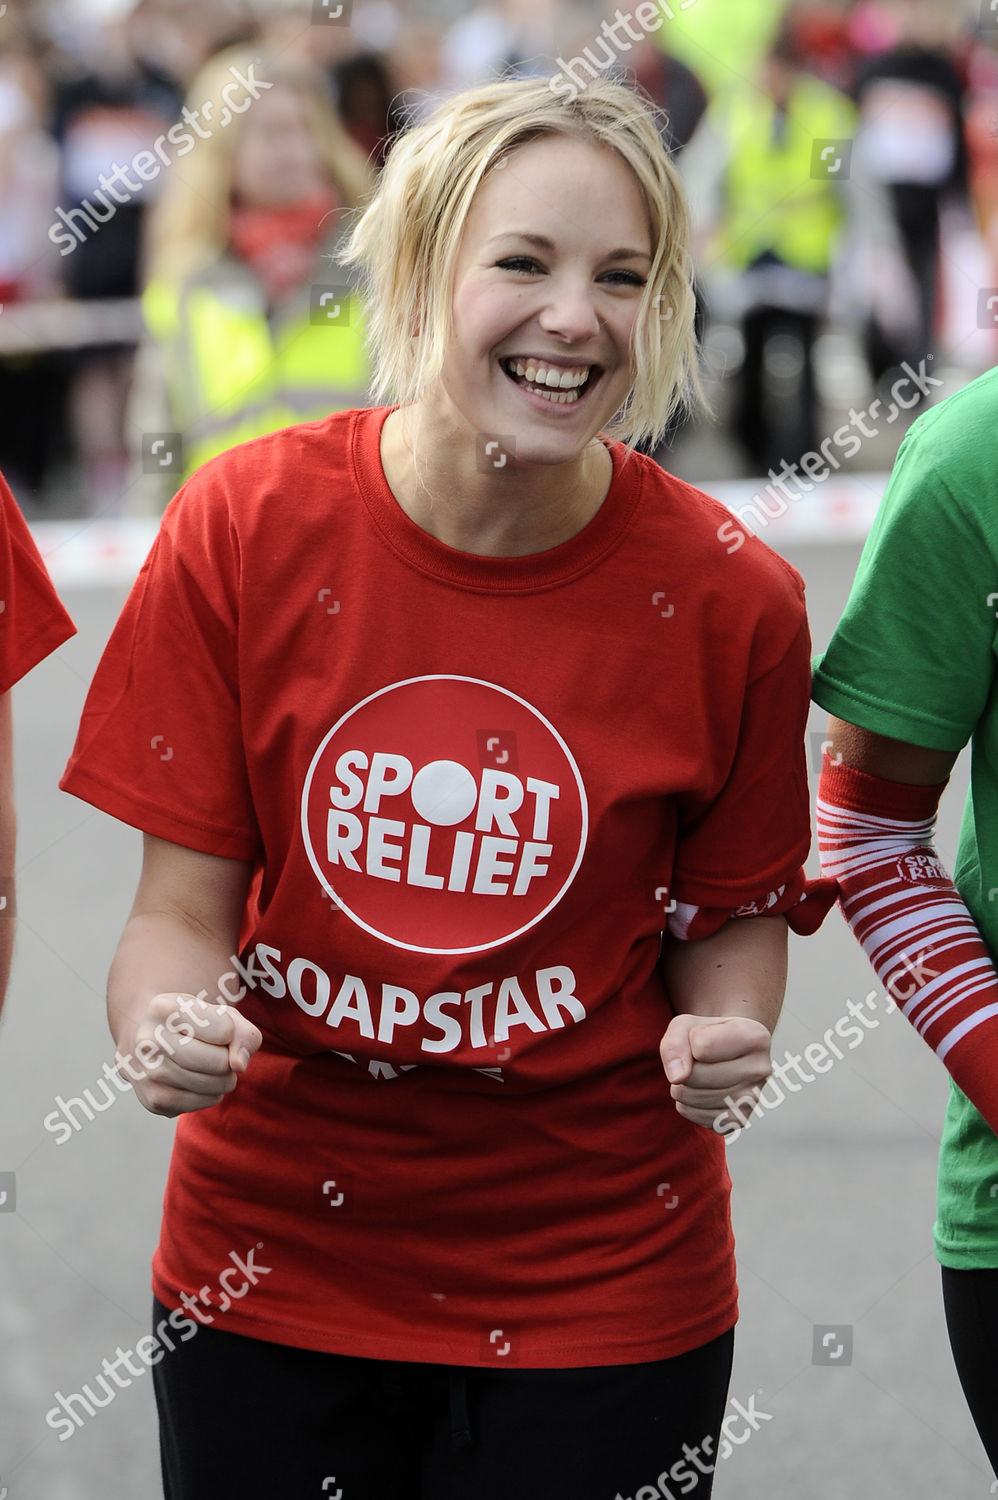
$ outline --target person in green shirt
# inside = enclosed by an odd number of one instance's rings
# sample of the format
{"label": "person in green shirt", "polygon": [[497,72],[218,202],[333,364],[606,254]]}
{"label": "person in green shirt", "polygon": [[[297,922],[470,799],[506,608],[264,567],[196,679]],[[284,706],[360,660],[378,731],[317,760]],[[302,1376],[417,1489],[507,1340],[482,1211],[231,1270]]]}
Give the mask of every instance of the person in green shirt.
{"label": "person in green shirt", "polygon": [[[838,879],[843,913],[889,992],[950,1072],[950,1095],[941,1144],[935,1237],[951,1346],[966,1398],[992,1465],[998,1473],[998,991],[994,960],[998,946],[998,802],[998,370],[992,370],[917,419],[904,442],[861,560],[843,617],[815,668],[813,696],[832,715],[818,796],[818,827],[823,873]],[[956,756],[969,741],[973,767],[952,881],[932,847],[936,809]]]}

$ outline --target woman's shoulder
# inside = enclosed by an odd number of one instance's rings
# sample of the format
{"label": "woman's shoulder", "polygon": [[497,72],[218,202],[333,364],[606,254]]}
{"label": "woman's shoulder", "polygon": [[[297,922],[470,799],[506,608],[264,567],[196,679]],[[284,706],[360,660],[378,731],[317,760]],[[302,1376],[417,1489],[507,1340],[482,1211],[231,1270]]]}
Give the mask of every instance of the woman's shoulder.
{"label": "woman's shoulder", "polygon": [[189,517],[193,511],[203,511],[225,520],[239,532],[249,532],[261,520],[269,527],[303,521],[312,513],[327,517],[338,508],[352,508],[362,480],[357,471],[372,449],[377,450],[382,408],[356,408],[336,412],[312,422],[291,425],[234,447],[204,463],[185,484],[167,511],[167,518]]}
{"label": "woman's shoulder", "polygon": [[790,563],[739,523],[738,516],[722,502],[705,491],[671,473],[649,457],[635,452],[625,458],[619,473],[623,482],[641,485],[642,499],[638,523],[643,533],[642,540],[689,573],[747,603],[749,599],[803,600],[804,586],[801,576]]}

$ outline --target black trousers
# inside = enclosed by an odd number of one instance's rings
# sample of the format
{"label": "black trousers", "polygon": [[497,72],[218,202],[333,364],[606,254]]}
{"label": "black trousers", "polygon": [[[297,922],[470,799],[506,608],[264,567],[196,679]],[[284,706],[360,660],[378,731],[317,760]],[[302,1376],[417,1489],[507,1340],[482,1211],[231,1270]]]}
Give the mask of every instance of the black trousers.
{"label": "black trousers", "polygon": [[942,1267],[943,1298],[949,1338],[957,1370],[967,1403],[992,1467],[998,1475],[998,1269],[960,1270]]}
{"label": "black trousers", "polygon": [[[708,1500],[731,1367],[733,1332],[675,1359],[633,1365],[564,1369],[498,1369],[382,1361],[308,1351],[201,1327],[187,1343],[179,1344],[153,1368],[160,1425],[165,1500],[421,1500],[631,1500],[643,1486],[657,1495]],[[156,1324],[169,1310],[155,1303]]]}

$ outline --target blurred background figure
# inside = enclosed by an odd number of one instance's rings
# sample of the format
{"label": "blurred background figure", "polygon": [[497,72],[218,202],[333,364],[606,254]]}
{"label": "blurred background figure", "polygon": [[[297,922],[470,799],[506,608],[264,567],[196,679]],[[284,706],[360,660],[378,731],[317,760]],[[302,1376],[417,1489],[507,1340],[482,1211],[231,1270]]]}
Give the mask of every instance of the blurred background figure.
{"label": "blurred background figure", "polygon": [[[0,305],[6,309],[56,294],[59,286],[59,255],[46,235],[56,204],[59,181],[59,151],[47,128],[50,105],[50,91],[42,42],[18,11],[18,25],[7,24],[0,41]],[[17,493],[38,492],[60,451],[58,436],[62,429],[67,371],[65,358],[46,350],[0,356],[0,466]]]}
{"label": "blurred background figure", "polygon": [[407,119],[418,120],[428,112],[440,90],[443,36],[441,27],[426,19],[411,17],[404,21],[386,56],[386,60],[397,88],[395,103]]}
{"label": "blurred background figure", "polygon": [[253,76],[269,85],[172,168],[149,229],[149,278],[142,302],[152,340],[145,348],[132,416],[135,434],[170,433],[180,436],[180,454],[167,444],[160,504],[198,466],[229,447],[278,428],[367,402],[368,366],[362,343],[362,313],[356,296],[344,294],[348,278],[331,258],[341,233],[343,212],[355,207],[372,184],[364,153],[349,137],[332,108],[324,74],[299,62],[261,60],[254,52],[234,48],[215,56],[191,83],[188,106],[221,120],[224,92],[236,78]]}
{"label": "blurred background figure", "polygon": [[715,294],[724,311],[739,321],[744,349],[737,387],[734,429],[753,472],[762,473],[786,460],[792,464],[817,445],[814,344],[827,307],[829,276],[844,227],[850,151],[856,112],[846,96],[801,68],[792,26],[784,23],[765,54],[756,77],[719,92],[680,164],[692,197],[707,265],[713,265]]}
{"label": "blurred background figure", "polygon": [[348,134],[363,152],[371,166],[377,171],[383,165],[391,138],[404,127],[404,114],[397,101],[396,79],[387,59],[374,52],[364,51],[342,61],[332,71],[338,112]]}
{"label": "blurred background figure", "polygon": [[[966,110],[966,133],[968,168],[968,183],[978,232],[981,238],[987,269],[985,279],[992,288],[998,287],[998,50],[978,38],[971,50],[967,65],[968,83]],[[998,359],[998,344],[992,342],[991,361]]]}
{"label": "blurred background figure", "polygon": [[736,79],[746,79],[764,54],[779,28],[783,6],[778,0],[738,0],[737,4],[702,3],[698,0],[672,0],[660,7],[666,20],[654,35],[660,47],[687,64],[701,81],[711,97],[727,87]]}
{"label": "blurred background figure", "polygon": [[[853,90],[860,113],[855,147],[857,163],[886,189],[914,294],[912,316],[902,330],[894,330],[875,297],[867,329],[866,351],[874,381],[905,360],[916,362],[934,353],[938,346],[940,307],[940,216],[948,200],[967,210],[967,159],[964,130],[964,82],[955,59],[962,21],[957,8],[947,8],[931,0],[896,0],[892,5],[880,7],[881,37],[891,37],[891,44],[873,53],[859,69]],[[892,297],[894,288],[885,280],[878,289]]]}
{"label": "blurred background figure", "polygon": [[550,73],[553,61],[580,31],[588,36],[600,20],[595,7],[573,4],[568,0],[488,0],[446,29],[441,48],[441,84],[445,91],[457,90],[502,75],[532,76]]}
{"label": "blurred background figure", "polygon": [[[126,170],[135,157],[172,126],[183,100],[183,82],[172,69],[177,59],[158,56],[155,36],[144,29],[151,6],[118,0],[105,7],[102,21],[80,29],[76,62],[67,62],[53,89],[53,130],[61,150],[62,171],[56,220],[63,287],[69,296],[83,300],[127,298],[138,294],[140,246],[144,216],[159,190],[161,178],[146,180]],[[129,469],[124,417],[133,373],[134,349],[129,345],[105,345],[79,351],[73,356],[69,414],[73,439],[80,462],[86,512],[117,510]]]}
{"label": "blurred background figure", "polygon": [[802,66],[844,92],[851,93],[860,57],[850,23],[851,13],[848,6],[831,0],[805,0],[794,5],[791,13],[798,56]]}
{"label": "blurred background figure", "polygon": [[668,123],[664,133],[665,144],[677,156],[691,140],[707,109],[708,95],[696,72],[659,42],[658,35],[651,34],[635,46],[628,58],[628,73],[667,115]]}
{"label": "blurred background figure", "polygon": [[[644,91],[664,113],[660,121],[660,136],[674,157],[679,157],[695,134],[708,108],[708,95],[698,76],[691,67],[667,50],[668,32],[663,28],[660,32],[648,34],[633,46],[624,59],[626,65],[621,71],[621,77]],[[681,410],[675,414],[661,443],[652,454],[668,469],[671,465],[671,453],[678,436],[694,419]],[[696,298],[696,331],[698,342],[702,342],[705,325],[706,311],[702,288],[697,277],[695,286]],[[616,7],[607,5],[607,18],[611,20]]]}
{"label": "blurred background figure", "polygon": [[[256,433],[236,394],[239,375],[187,378],[195,336],[180,289],[199,278],[197,350],[203,352],[210,281],[246,362],[253,322],[255,352],[242,387],[260,422],[296,421],[317,381],[302,340],[292,375],[289,334],[311,285],[345,283],[328,255],[337,209],[317,229],[318,190],[264,161],[234,193],[231,172],[244,133],[253,159],[254,120],[265,121],[270,90],[222,130],[199,134],[189,155],[170,145],[154,177],[101,202],[101,177],[147,153],[217,82],[194,82],[209,57],[238,44],[309,84],[332,131],[289,128],[324,164],[319,175],[343,209],[355,201],[358,157],[376,174],[394,137],[422,116],[444,92],[498,73],[550,73],[586,55],[604,75],[632,79],[665,111],[667,143],[683,164],[700,219],[698,282],[710,290],[710,319],[700,313],[715,419],[678,425],[659,457],[696,482],[765,472],[775,454],[792,462],[851,401],[866,402],[899,362],[936,355],[951,383],[998,360],[998,332],[978,306],[998,285],[998,31],[977,0],[742,0],[736,5],[662,0],[655,29],[637,5],[590,0],[353,0],[339,23],[311,0],[9,0],[0,24],[0,301],[17,312],[0,335],[0,458],[29,511],[48,516],[143,509],[152,484],[143,474],[137,504],[130,493],[143,432],[190,432],[184,471],[213,445]],[[339,342],[331,405],[367,398],[357,342],[335,327]],[[817,171],[808,151],[816,139],[852,139],[853,151],[836,176],[834,149]],[[144,310],[150,331],[134,386],[137,299],[149,281]],[[286,254],[302,275],[296,293],[281,286],[271,264]],[[862,463],[892,459],[895,429],[864,449]],[[304,201],[307,230],[295,225],[292,198]],[[163,199],[178,204],[176,215],[158,213]]]}
{"label": "blurred background figure", "polygon": [[[318,70],[328,79],[339,120],[376,170],[382,165],[391,136],[402,127],[403,112],[397,97],[404,84],[397,71],[404,25],[402,15],[392,0],[370,0],[348,12],[350,24],[315,20],[311,0],[276,0],[258,5],[251,40],[257,53],[269,58],[279,58],[283,64],[295,64],[303,71]],[[431,82],[436,85],[437,71],[434,66]]]}

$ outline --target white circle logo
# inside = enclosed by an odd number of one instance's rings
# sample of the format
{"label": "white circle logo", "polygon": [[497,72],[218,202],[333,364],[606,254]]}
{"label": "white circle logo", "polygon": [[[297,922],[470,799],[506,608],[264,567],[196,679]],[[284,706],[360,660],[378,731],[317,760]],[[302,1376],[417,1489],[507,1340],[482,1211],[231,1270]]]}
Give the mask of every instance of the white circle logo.
{"label": "white circle logo", "polygon": [[362,929],[396,947],[424,953],[469,953],[483,951],[518,937],[549,913],[572,884],[584,852],[588,828],[587,799],[579,770],[567,745],[547,719],[522,698],[498,686],[472,678],[442,675],[410,679],[379,690],[343,715],[319,744],[306,776],[301,801],[302,834],[310,865],[327,894]]}

